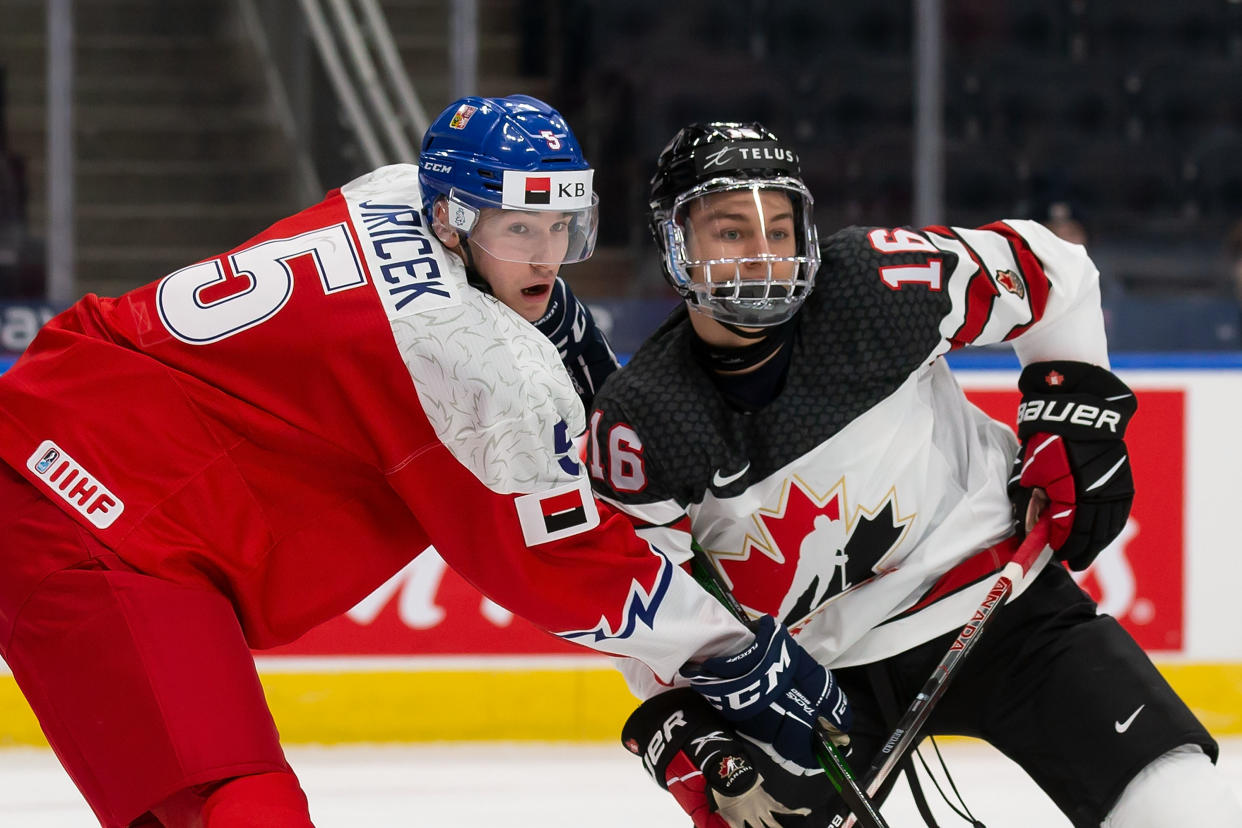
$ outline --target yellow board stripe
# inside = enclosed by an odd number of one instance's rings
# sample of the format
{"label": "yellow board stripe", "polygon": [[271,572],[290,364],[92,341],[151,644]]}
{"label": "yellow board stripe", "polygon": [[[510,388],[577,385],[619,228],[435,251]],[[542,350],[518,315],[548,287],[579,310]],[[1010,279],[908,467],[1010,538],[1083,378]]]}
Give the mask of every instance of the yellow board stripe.
{"label": "yellow board stripe", "polygon": [[1191,708],[1210,733],[1221,736],[1242,734],[1242,663],[1197,664],[1193,663],[1157,663],[1160,671]]}
{"label": "yellow board stripe", "polygon": [[[635,703],[619,674],[610,669],[568,670],[505,670],[383,671],[316,673],[263,673],[263,687],[285,743],[402,742],[464,740],[614,741]],[[1160,669],[1214,735],[1242,735],[1242,663],[1214,664],[1161,663]],[[40,730],[11,676],[0,676],[0,745],[47,745]]]}
{"label": "yellow board stripe", "polygon": [[618,672],[605,670],[419,672],[263,675],[263,683],[283,740],[293,743],[304,741],[327,743],[355,741],[500,740],[584,741],[618,739],[622,724],[636,703]]}

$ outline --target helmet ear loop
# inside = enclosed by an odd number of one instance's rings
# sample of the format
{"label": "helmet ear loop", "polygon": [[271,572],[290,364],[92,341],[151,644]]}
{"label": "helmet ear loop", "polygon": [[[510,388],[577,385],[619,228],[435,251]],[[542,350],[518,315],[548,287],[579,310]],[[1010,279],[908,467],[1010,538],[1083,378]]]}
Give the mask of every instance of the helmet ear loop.
{"label": "helmet ear loop", "polygon": [[449,208],[448,200],[442,197],[437,199],[432,209],[431,228],[439,240],[447,247],[453,239],[458,244],[451,250],[460,256],[464,265],[468,284],[485,293],[494,294],[491,286],[477,269],[468,234],[464,231],[451,227],[438,217],[441,213],[446,215]]}
{"label": "helmet ear loop", "polygon": [[447,223],[447,201],[445,197],[439,195],[434,202],[430,212],[430,224],[433,232],[439,241],[447,247],[456,240],[461,245],[464,235]]}

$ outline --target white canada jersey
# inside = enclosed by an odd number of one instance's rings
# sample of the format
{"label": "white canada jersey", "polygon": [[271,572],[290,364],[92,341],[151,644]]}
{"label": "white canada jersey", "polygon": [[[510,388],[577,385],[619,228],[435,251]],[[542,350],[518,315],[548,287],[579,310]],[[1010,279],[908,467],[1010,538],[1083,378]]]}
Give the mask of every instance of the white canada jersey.
{"label": "white canada jersey", "polygon": [[[598,495],[630,516],[646,539],[683,566],[692,559],[691,539],[701,545],[749,614],[770,614],[789,626],[803,646],[828,667],[850,666],[890,656],[964,624],[992,584],[995,567],[950,590],[933,590],[943,574],[1014,532],[1005,482],[1018,444],[1011,428],[986,416],[968,401],[942,357],[952,348],[1011,340],[1023,362],[1066,358],[1107,366],[1097,272],[1082,247],[1064,242],[1033,221],[1006,221],[979,228],[847,228],[824,240],[817,285],[797,317],[789,368],[780,395],[756,412],[741,412],[727,404],[691,350],[693,333],[685,309],[679,309],[599,392],[588,426],[590,476]],[[624,667],[634,692],[645,698],[661,688],[639,664]]]}

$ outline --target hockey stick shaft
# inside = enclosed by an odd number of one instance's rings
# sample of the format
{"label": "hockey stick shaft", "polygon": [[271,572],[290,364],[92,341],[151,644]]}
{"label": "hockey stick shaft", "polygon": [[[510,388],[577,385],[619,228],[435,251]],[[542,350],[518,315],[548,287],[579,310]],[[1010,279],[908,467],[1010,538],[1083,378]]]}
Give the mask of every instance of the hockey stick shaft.
{"label": "hockey stick shaft", "polygon": [[[817,756],[827,777],[852,812],[851,819],[864,828],[889,828],[869,796],[863,792],[855,776],[834,745],[821,730],[815,730],[819,749]],[[707,557],[706,553],[696,542],[692,542],[696,578],[739,620],[751,628],[752,623],[747,613],[732,593],[719,572]]]}
{"label": "hockey stick shaft", "polygon": [[[933,709],[958,671],[959,665],[972,649],[995,613],[1030,570],[1046,546],[1049,535],[1049,519],[1040,520],[1005,566],[971,619],[962,629],[896,725],[891,736],[873,760],[863,781],[863,788],[868,797],[873,797],[916,742]],[[850,815],[841,828],[850,828],[857,823]]]}

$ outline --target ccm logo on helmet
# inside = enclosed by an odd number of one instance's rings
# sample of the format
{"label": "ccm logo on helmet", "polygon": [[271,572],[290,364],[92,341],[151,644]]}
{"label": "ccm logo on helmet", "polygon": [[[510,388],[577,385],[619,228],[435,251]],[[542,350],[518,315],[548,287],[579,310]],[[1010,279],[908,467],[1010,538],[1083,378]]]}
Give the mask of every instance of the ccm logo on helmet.
{"label": "ccm logo on helmet", "polygon": [[1019,423],[1032,421],[1063,422],[1102,430],[1106,428],[1113,433],[1117,433],[1121,418],[1118,412],[1083,403],[1068,401],[1061,402],[1036,399],[1024,402],[1019,405],[1017,419]]}

